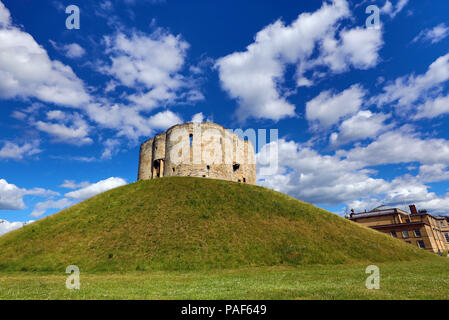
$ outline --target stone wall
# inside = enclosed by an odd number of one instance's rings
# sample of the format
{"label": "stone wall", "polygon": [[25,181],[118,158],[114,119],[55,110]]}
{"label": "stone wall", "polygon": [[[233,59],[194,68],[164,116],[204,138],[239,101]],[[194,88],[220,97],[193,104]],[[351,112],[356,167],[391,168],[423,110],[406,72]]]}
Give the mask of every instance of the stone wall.
{"label": "stone wall", "polygon": [[189,123],[173,126],[164,133],[159,134],[153,138],[141,144],[140,152],[138,180],[143,180],[171,176],[189,176],[220,179],[252,184],[256,184],[256,173],[254,147],[251,141],[242,139],[237,135],[217,124],[209,122]]}

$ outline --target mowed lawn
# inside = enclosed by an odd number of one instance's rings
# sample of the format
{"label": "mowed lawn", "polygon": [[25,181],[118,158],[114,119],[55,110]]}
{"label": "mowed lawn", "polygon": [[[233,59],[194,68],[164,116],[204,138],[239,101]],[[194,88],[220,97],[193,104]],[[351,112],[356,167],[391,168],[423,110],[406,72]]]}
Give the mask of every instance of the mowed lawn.
{"label": "mowed lawn", "polygon": [[380,290],[368,290],[364,284],[369,275],[365,273],[366,265],[343,265],[321,266],[245,268],[233,270],[224,270],[185,272],[144,272],[122,273],[81,273],[80,278],[81,286],[80,290],[69,290],[65,288],[66,275],[63,269],[60,274],[0,273],[0,299],[449,299],[449,260],[442,258],[409,262],[376,264],[380,270]]}

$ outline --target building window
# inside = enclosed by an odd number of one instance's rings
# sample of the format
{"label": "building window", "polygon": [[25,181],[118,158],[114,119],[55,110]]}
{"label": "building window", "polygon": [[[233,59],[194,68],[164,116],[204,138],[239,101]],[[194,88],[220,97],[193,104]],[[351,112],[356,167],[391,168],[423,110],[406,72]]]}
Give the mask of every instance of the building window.
{"label": "building window", "polygon": [[408,231],[402,231],[403,238],[409,238],[409,234]]}
{"label": "building window", "polygon": [[418,240],[417,243],[418,247],[424,249],[425,248],[425,244],[424,241],[420,240]]}
{"label": "building window", "polygon": [[240,166],[240,164],[236,163],[234,163],[233,166],[233,170],[234,172],[238,170]]}
{"label": "building window", "polygon": [[175,168],[173,166],[172,170],[173,174],[175,172]]}
{"label": "building window", "polygon": [[391,234],[393,237],[397,238],[397,235],[396,231],[392,231]]}
{"label": "building window", "polygon": [[406,218],[405,222],[406,220],[406,223],[410,223],[410,219]]}
{"label": "building window", "polygon": [[210,171],[210,166],[208,164],[206,168],[207,168],[207,171]]}
{"label": "building window", "polygon": [[440,221],[440,225],[443,227],[445,227],[445,222],[444,221]]}
{"label": "building window", "polygon": [[190,147],[192,147],[193,141],[193,134],[189,134],[189,139]]}
{"label": "building window", "polygon": [[414,232],[416,237],[422,237],[421,233],[419,229],[415,229]]}
{"label": "building window", "polygon": [[446,242],[448,242],[449,244],[449,233],[445,233]]}

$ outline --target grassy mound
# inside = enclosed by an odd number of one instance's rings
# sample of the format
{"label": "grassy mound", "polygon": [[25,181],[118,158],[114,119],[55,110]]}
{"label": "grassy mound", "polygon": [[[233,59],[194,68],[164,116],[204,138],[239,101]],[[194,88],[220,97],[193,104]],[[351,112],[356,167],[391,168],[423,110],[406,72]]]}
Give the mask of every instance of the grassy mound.
{"label": "grassy mound", "polygon": [[51,216],[0,237],[0,271],[60,271],[72,264],[79,266],[82,271],[191,270],[256,266],[326,264],[366,263],[413,260],[432,257],[432,255],[393,238],[351,222],[311,205],[274,191],[261,187],[217,180],[185,177],[174,177],[134,183],[101,194]]}

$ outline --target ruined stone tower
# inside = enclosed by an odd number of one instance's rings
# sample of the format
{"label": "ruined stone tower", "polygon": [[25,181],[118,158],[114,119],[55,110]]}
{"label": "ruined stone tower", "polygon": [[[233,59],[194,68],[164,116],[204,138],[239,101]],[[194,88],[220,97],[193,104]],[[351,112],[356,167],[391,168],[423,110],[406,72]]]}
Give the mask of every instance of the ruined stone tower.
{"label": "ruined stone tower", "polygon": [[138,180],[145,180],[163,177],[176,176],[188,176],[221,179],[250,184],[256,184],[256,173],[254,147],[251,141],[240,138],[237,134],[230,131],[217,124],[209,122],[195,123],[190,122],[184,124],[176,125],[148,140],[141,144],[139,161]]}

